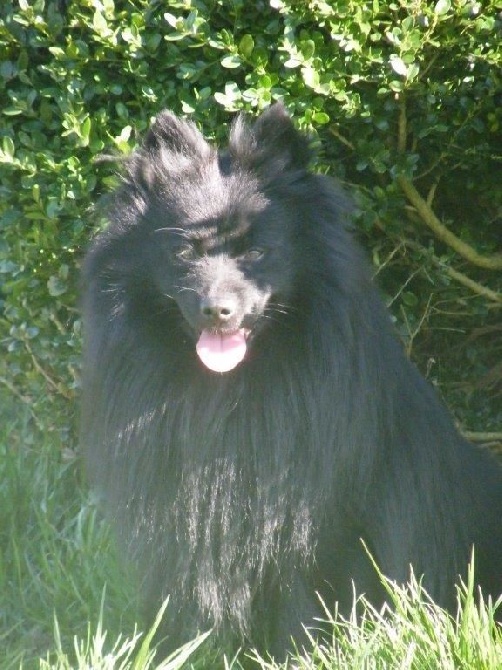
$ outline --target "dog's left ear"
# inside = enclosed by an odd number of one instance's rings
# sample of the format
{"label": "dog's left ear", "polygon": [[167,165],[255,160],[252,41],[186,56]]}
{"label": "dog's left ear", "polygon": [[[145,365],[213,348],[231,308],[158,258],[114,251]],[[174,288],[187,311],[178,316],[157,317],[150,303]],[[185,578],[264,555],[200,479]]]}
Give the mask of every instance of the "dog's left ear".
{"label": "dog's left ear", "polygon": [[246,168],[255,170],[262,176],[271,178],[285,172],[303,170],[307,167],[311,157],[310,143],[308,138],[296,130],[288,113],[281,103],[277,103],[266,109],[251,127],[247,125],[243,117],[239,116],[233,125],[230,133],[229,152],[232,159]]}

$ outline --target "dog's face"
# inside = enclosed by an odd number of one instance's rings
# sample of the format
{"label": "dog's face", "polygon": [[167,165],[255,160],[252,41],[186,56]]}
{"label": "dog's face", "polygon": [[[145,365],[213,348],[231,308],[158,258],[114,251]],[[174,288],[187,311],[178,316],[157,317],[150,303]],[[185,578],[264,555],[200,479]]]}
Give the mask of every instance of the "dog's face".
{"label": "dog's face", "polygon": [[162,208],[163,218],[158,206],[148,216],[157,222],[151,236],[157,261],[153,270],[157,286],[163,295],[175,300],[193,338],[199,358],[211,370],[225,372],[233,368],[243,360],[248,346],[274,316],[274,311],[285,309],[293,282],[293,257],[290,239],[292,227],[283,206],[268,199],[259,189],[259,184],[247,175],[222,175],[216,161],[206,167],[205,173],[187,181],[185,187],[177,190],[176,199],[171,198],[168,206]]}
{"label": "dog's face", "polygon": [[[136,186],[140,183],[143,196],[143,221],[149,231],[150,257],[156,259],[150,271],[161,295],[177,304],[201,361],[212,371],[227,372],[244,360],[248,346],[274,318],[274,312],[284,312],[293,288],[294,265],[292,237],[295,233],[294,215],[270,187],[274,172],[299,174],[298,166],[292,167],[294,143],[285,141],[284,133],[297,134],[281,107],[265,129],[234,126],[228,154],[220,155],[208,145],[193,125],[165,113],[156,121],[145,141],[143,149],[132,161],[131,172]],[[277,146],[271,156],[267,157],[274,139]]]}

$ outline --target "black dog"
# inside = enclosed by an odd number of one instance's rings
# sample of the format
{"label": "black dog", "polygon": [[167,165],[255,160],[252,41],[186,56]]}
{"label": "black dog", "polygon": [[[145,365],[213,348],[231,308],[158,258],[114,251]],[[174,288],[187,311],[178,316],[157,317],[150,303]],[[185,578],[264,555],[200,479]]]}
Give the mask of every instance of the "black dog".
{"label": "black dog", "polygon": [[502,592],[502,476],[494,460],[459,437],[450,417],[396,342],[385,308],[371,282],[364,257],[347,230],[349,211],[344,195],[327,179],[307,172],[310,155],[308,141],[295,130],[283,107],[275,104],[249,128],[240,117],[232,127],[228,152],[218,154],[192,125],[165,111],[158,116],[143,144],[127,162],[124,180],[107,205],[108,228],[98,236],[85,262],[85,334],[83,434],[90,472],[144,578],[144,592],[153,609],[170,593],[168,632],[174,646],[213,624],[220,635],[281,654],[319,612],[317,591],[328,604],[352,605],[352,582],[376,604],[382,601],[382,588],[362,546],[361,537],[386,576],[405,582],[411,565],[440,604],[455,606],[454,582],[464,573],[474,544],[478,580],[488,593]]}

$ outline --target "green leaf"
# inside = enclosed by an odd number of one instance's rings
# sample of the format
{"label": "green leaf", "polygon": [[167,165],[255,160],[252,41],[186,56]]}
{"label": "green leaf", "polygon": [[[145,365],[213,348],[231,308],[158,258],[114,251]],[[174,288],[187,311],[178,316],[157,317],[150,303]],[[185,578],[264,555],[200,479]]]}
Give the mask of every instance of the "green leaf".
{"label": "green leaf", "polygon": [[390,60],[390,64],[393,70],[398,74],[402,76],[406,76],[408,72],[408,68],[404,61],[400,57],[396,55],[391,55]]}
{"label": "green leaf", "polygon": [[240,58],[237,54],[232,54],[221,59],[221,64],[223,68],[230,69],[235,69],[241,66],[242,62]]}
{"label": "green leaf", "polygon": [[164,35],[164,40],[168,41],[169,42],[179,41],[185,38],[185,34],[186,33],[177,31],[172,31],[174,32]]}
{"label": "green leaf", "polygon": [[178,21],[177,17],[176,17],[170,13],[166,12],[163,16],[167,23],[172,27],[176,29],[177,27],[177,21]]}
{"label": "green leaf", "polygon": [[33,339],[39,335],[40,329],[37,327],[27,327],[25,331],[26,338],[30,340]]}
{"label": "green leaf", "polygon": [[419,302],[418,296],[410,291],[404,291],[402,294],[402,300],[407,306],[411,307],[416,306]]}
{"label": "green leaf", "polygon": [[444,15],[450,10],[451,6],[451,1],[449,0],[438,0],[434,8],[435,15],[436,14],[440,16]]}
{"label": "green leaf", "polygon": [[244,57],[248,59],[251,57],[254,47],[254,41],[251,35],[245,34],[241,39],[239,43],[239,51]]}
{"label": "green leaf", "polygon": [[53,297],[57,297],[67,292],[67,285],[58,275],[52,275],[47,282],[47,286],[49,294]]}
{"label": "green leaf", "polygon": [[9,260],[1,260],[0,263],[0,274],[14,274],[14,273],[18,268],[18,266],[13,262]]}
{"label": "green leaf", "polygon": [[330,118],[329,115],[323,112],[317,112],[313,114],[313,119],[316,123],[324,125],[330,122]]}
{"label": "green leaf", "polygon": [[291,57],[284,63],[284,67],[288,68],[289,69],[294,69],[302,65],[302,60],[299,59],[295,57]]}
{"label": "green leaf", "polygon": [[309,60],[313,57],[315,50],[315,44],[313,40],[306,40],[301,43],[301,52],[303,56],[304,60]]}
{"label": "green leaf", "polygon": [[217,92],[214,93],[214,99],[221,105],[226,109],[230,111],[236,111],[237,109],[236,103],[242,99],[242,94],[236,82],[230,82],[225,83],[225,93]]}
{"label": "green leaf", "polygon": [[418,64],[414,62],[415,63],[411,63],[408,67],[407,77],[408,81],[413,81],[418,76],[420,69]]}
{"label": "green leaf", "polygon": [[108,24],[105,18],[101,12],[97,10],[94,12],[93,19],[93,27],[97,34],[101,36],[105,36],[109,34],[110,30],[109,29]]}
{"label": "green leaf", "polygon": [[81,139],[80,146],[88,146],[89,142],[89,138],[91,129],[91,120],[88,116],[81,125],[80,129],[81,135]]}
{"label": "green leaf", "polygon": [[319,73],[311,67],[302,68],[302,76],[305,83],[308,87],[315,89],[319,86],[320,82]]}
{"label": "green leaf", "polygon": [[15,150],[15,146],[13,141],[11,137],[7,136],[5,136],[2,141],[2,147],[3,153],[7,156],[11,158],[14,156]]}
{"label": "green leaf", "polygon": [[120,151],[124,153],[128,153],[130,149],[129,145],[129,141],[132,131],[132,126],[126,124],[119,135],[114,137],[113,140],[116,145]]}

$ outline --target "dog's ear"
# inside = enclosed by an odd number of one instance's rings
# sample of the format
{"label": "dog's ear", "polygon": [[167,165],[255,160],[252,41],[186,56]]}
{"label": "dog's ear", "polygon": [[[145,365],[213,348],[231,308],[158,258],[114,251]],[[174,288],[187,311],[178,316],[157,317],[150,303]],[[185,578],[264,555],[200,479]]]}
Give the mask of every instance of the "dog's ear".
{"label": "dog's ear", "polygon": [[240,164],[247,169],[253,169],[262,176],[272,179],[285,172],[303,170],[308,166],[311,158],[310,142],[308,138],[296,130],[288,113],[281,103],[276,103],[267,109],[256,121],[252,126],[248,126],[243,116],[239,116],[232,126],[229,145],[229,152],[232,160]]}
{"label": "dog's ear", "polygon": [[176,116],[169,110],[164,110],[156,117],[144,139],[143,144],[143,150],[150,154],[160,152],[166,152],[179,155],[188,158],[202,158],[207,156],[210,151],[209,146],[197,128],[192,122],[181,119]]}
{"label": "dog's ear", "polygon": [[193,123],[179,118],[169,111],[164,109],[154,120],[144,139],[140,148],[134,152],[127,162],[127,172],[131,181],[147,191],[151,189],[158,180],[164,179],[166,175],[182,174],[207,160],[212,155],[212,150],[199,131]]}

